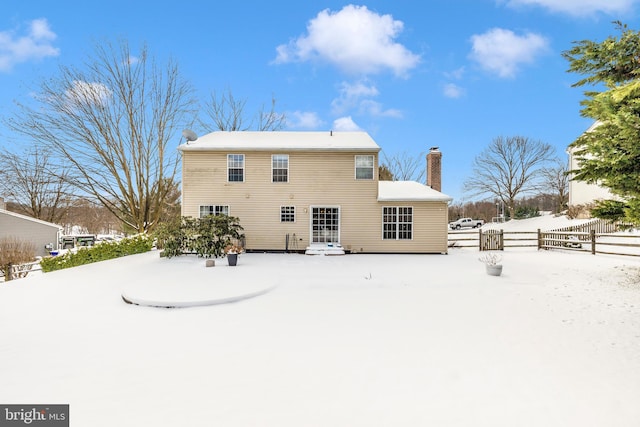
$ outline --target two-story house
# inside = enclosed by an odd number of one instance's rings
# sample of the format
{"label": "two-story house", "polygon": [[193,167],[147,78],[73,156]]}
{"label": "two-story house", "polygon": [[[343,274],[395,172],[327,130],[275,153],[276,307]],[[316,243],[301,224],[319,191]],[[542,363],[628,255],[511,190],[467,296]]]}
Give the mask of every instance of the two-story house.
{"label": "two-story house", "polygon": [[262,251],[303,250],[311,245],[340,244],[348,252],[389,253],[447,253],[448,205],[452,198],[440,192],[440,152],[434,148],[430,154],[432,167],[427,170],[429,176],[435,177],[437,189],[412,181],[378,181],[379,147],[366,132],[321,132],[214,132],[179,146],[182,157],[182,216],[198,217],[214,214],[228,214],[239,218],[246,236],[245,249]]}

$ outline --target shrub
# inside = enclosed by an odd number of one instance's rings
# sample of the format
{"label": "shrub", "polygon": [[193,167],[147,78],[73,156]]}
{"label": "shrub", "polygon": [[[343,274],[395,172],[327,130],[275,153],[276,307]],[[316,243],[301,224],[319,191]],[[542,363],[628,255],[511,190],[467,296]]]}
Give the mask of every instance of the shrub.
{"label": "shrub", "polygon": [[516,219],[523,219],[535,217],[540,216],[539,210],[537,208],[529,206],[521,206],[516,208],[514,215],[515,220]]}
{"label": "shrub", "polygon": [[180,221],[164,224],[156,232],[158,247],[163,249],[164,256],[168,257],[179,256],[185,253],[194,253],[201,257],[217,257],[225,255],[224,248],[244,238],[243,229],[239,222],[238,218],[226,215],[210,215],[202,218],[181,217]]}
{"label": "shrub", "polygon": [[[0,269],[8,282],[14,276],[10,270],[12,265],[13,266],[30,262],[35,259],[35,246],[33,243],[22,240],[16,237],[5,237],[0,239]],[[15,276],[22,277],[28,273],[26,272],[18,272]]]}
{"label": "shrub", "polygon": [[112,242],[102,242],[91,247],[80,247],[76,253],[68,252],[64,254],[53,257],[44,258],[40,264],[44,273],[77,266],[111,259],[134,254],[146,252],[150,251],[153,245],[152,239],[143,233],[135,236]]}
{"label": "shrub", "polygon": [[567,208],[566,214],[568,219],[587,218],[591,218],[591,209],[593,209],[596,204],[590,203],[587,204],[571,205]]}

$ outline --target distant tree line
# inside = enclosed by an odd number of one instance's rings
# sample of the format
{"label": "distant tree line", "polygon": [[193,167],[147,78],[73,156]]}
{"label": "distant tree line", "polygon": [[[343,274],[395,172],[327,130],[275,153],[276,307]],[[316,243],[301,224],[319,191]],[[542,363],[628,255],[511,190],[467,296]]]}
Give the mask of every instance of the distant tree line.
{"label": "distant tree line", "polygon": [[526,197],[516,200],[513,217],[500,200],[488,201],[489,200],[480,201],[471,201],[463,203],[454,203],[449,206],[449,220],[453,221],[463,217],[470,217],[476,219],[482,219],[488,222],[513,219],[522,219],[537,216],[544,212],[558,213],[564,211],[567,205],[559,205],[557,195],[553,194],[539,194],[535,196]]}

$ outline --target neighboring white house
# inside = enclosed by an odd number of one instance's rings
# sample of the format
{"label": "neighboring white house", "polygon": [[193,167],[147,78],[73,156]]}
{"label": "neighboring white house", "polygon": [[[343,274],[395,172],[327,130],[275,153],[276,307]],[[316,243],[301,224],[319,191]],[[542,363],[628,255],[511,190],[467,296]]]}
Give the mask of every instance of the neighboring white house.
{"label": "neighboring white house", "polygon": [[36,251],[35,256],[44,256],[49,255],[48,244],[54,250],[59,249],[59,242],[63,229],[61,226],[6,210],[0,208],[0,238],[15,237],[21,240],[30,242],[34,244]]}
{"label": "neighboring white house", "polygon": [[[602,200],[616,198],[609,190],[609,189],[596,184],[591,184],[581,181],[570,179],[569,184],[569,197],[568,206],[586,205],[594,202],[597,200]],[[576,149],[572,148],[568,148],[567,153],[569,156],[569,170],[578,170],[580,167],[577,158],[574,153]],[[585,131],[588,133],[600,125],[600,122],[596,122]]]}

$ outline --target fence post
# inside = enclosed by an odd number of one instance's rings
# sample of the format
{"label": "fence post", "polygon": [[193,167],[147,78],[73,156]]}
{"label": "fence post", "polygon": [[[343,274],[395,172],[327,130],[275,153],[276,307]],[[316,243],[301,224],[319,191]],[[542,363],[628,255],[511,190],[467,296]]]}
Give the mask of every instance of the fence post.
{"label": "fence post", "polygon": [[542,245],[542,241],[541,230],[539,229],[537,229],[537,247],[538,251],[541,249]]}
{"label": "fence post", "polygon": [[594,229],[592,229],[591,231],[590,229],[591,243],[591,251],[592,255],[595,255],[596,253],[596,234]]}
{"label": "fence post", "polygon": [[499,241],[499,250],[505,251],[504,250],[504,230],[502,229],[500,230]]}
{"label": "fence post", "polygon": [[482,233],[482,229],[480,228],[478,229],[479,235],[478,241],[479,243],[479,251],[483,251]]}
{"label": "fence post", "polygon": [[6,276],[6,281],[11,281],[13,277],[13,264],[11,263],[8,264],[5,274]]}

